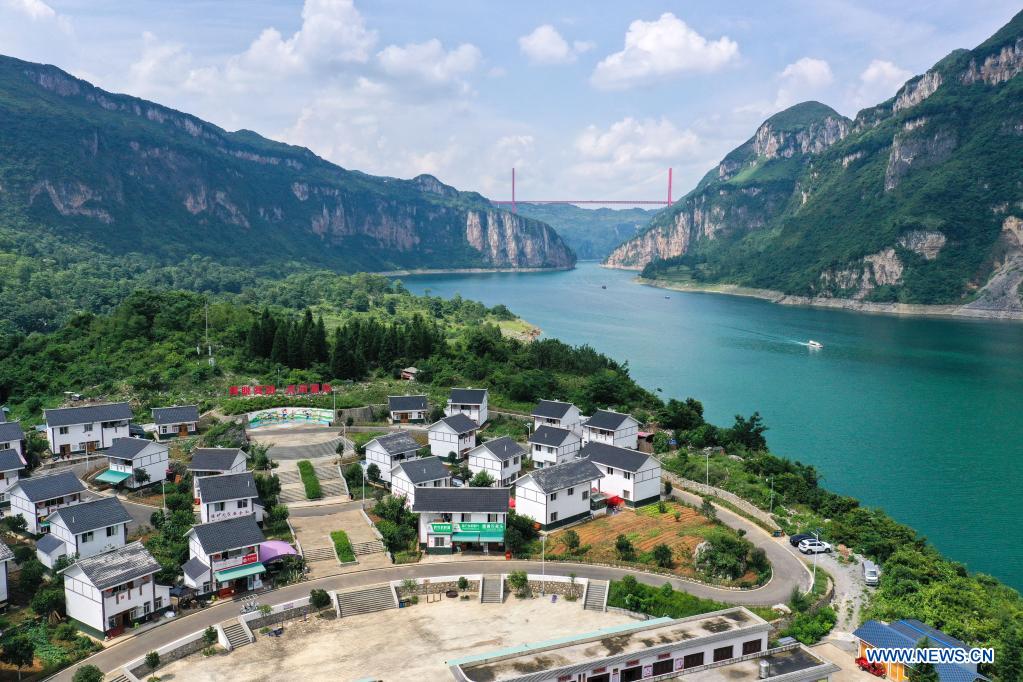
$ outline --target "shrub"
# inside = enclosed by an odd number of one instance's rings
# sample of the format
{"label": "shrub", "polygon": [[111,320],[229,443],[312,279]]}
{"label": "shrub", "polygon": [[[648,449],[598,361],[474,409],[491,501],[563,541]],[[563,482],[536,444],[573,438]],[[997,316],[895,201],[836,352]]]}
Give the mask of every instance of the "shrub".
{"label": "shrub", "polygon": [[33,557],[22,565],[20,569],[19,582],[19,586],[22,591],[28,594],[34,594],[36,590],[40,587],[46,569],[43,564]]}
{"label": "shrub", "polygon": [[469,481],[469,487],[492,487],[496,481],[487,471],[480,471],[473,476]]}
{"label": "shrub", "polygon": [[76,627],[70,623],[64,623],[57,625],[54,631],[54,636],[59,640],[72,642],[76,640],[78,636],[78,631]]}
{"label": "shrub", "polygon": [[529,595],[528,576],[526,572],[521,570],[519,571],[514,571],[509,574],[507,579],[510,587],[515,591],[516,596],[520,597],[525,597]]}
{"label": "shrub", "polygon": [[72,679],[72,682],[103,682],[104,674],[97,666],[88,663],[87,665],[81,666],[75,673]]}
{"label": "shrub", "polygon": [[33,547],[26,545],[19,545],[14,550],[14,557],[15,561],[19,566],[30,560],[36,557],[36,552]]}
{"label": "shrub", "polygon": [[204,630],[203,635],[203,642],[208,646],[212,646],[217,642],[218,638],[218,634],[216,630],[213,626],[209,626]]}
{"label": "shrub", "polygon": [[713,521],[717,519],[717,512],[709,497],[704,497],[700,509],[700,514],[709,520]]}
{"label": "shrub", "polygon": [[580,538],[578,534],[575,530],[569,530],[562,536],[562,542],[568,551],[573,554],[578,551],[580,544]]}
{"label": "shrub", "polygon": [[615,544],[615,550],[619,559],[625,561],[631,561],[635,556],[635,550],[631,541],[624,534],[619,534],[616,539]]}
{"label": "shrub", "polygon": [[366,475],[369,480],[374,483],[379,483],[381,479],[380,478],[380,470],[377,464],[369,464],[366,470]]}
{"label": "shrub", "polygon": [[298,461],[298,467],[301,479],[305,489],[306,498],[310,500],[320,499],[322,496],[322,490],[312,464],[307,460]]}
{"label": "shrub", "polygon": [[814,612],[797,614],[787,629],[782,632],[782,636],[791,636],[806,645],[815,644],[828,634],[834,626],[837,620],[837,616],[833,608],[826,606]]}
{"label": "shrub", "polygon": [[330,604],[330,597],[326,590],[320,589],[314,589],[310,591],[310,605],[314,608],[319,610],[328,607]]}
{"label": "shrub", "polygon": [[356,562],[356,557],[352,545],[345,531],[340,530],[331,532],[330,536],[334,546],[336,554],[340,562],[345,563]]}
{"label": "shrub", "polygon": [[17,515],[12,515],[4,517],[0,523],[13,533],[22,533],[26,531],[27,527],[27,522],[24,517]]}
{"label": "shrub", "polygon": [[54,612],[59,614],[63,614],[65,609],[65,596],[63,587],[54,585],[41,588],[32,598],[30,604],[31,608],[37,614],[44,617]]}
{"label": "shrub", "polygon": [[145,663],[151,670],[155,670],[160,664],[160,657],[157,651],[151,651],[145,655]]}
{"label": "shrub", "polygon": [[653,548],[652,555],[655,562],[659,567],[666,568],[672,568],[673,558],[671,549],[666,543],[660,543]]}
{"label": "shrub", "polygon": [[469,582],[467,578],[463,576],[459,577],[457,582],[457,586],[460,591],[464,591],[468,589],[469,586]]}
{"label": "shrub", "polygon": [[658,513],[663,514],[667,512],[667,507],[666,503],[662,500],[661,500],[657,502]]}
{"label": "shrub", "polygon": [[626,576],[621,581],[611,581],[607,604],[619,608],[623,608],[660,617],[682,618],[725,608],[724,604],[710,600],[698,598],[685,592],[672,590],[670,584],[657,588],[640,583],[632,576]]}

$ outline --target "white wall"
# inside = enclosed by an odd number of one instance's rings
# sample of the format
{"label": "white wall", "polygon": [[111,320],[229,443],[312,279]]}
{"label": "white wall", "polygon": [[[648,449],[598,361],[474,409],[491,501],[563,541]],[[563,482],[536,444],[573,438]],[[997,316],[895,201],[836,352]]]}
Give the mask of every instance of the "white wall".
{"label": "white wall", "polygon": [[0,472],[0,498],[0,502],[6,501],[8,496],[8,491],[20,479],[20,470],[11,470],[13,471]]}
{"label": "white wall", "polygon": [[533,417],[534,423],[534,430],[543,425],[553,426],[566,429],[572,431],[578,435],[581,433],[581,417],[578,408],[572,406],[562,418],[547,418],[536,416]]}
{"label": "white wall", "polygon": [[[166,472],[169,460],[169,449],[165,446],[154,442],[149,444],[132,460],[122,460],[118,458],[108,457],[108,467],[112,470],[128,473],[132,475],[124,482],[125,486],[133,489],[159,482],[166,479]],[[144,484],[137,483],[134,477],[134,469],[144,469],[149,476],[149,481]]]}
{"label": "white wall", "polygon": [[57,509],[80,503],[80,493],[75,493],[69,496],[64,497],[62,502],[58,504],[51,504],[38,508],[23,495],[15,494],[10,495],[11,503],[10,513],[19,515],[26,519],[28,532],[39,533],[40,529],[39,521],[41,517],[45,517]]}
{"label": "white wall", "polygon": [[366,447],[366,455],[367,467],[371,464],[376,464],[380,471],[380,480],[386,483],[390,483],[391,477],[391,471],[397,463],[408,459],[412,459],[416,457],[417,450],[412,450],[392,457],[383,447],[378,445],[375,441],[371,441]]}
{"label": "white wall", "polygon": [[187,427],[188,433],[195,433],[197,429],[197,422],[183,422],[179,423],[158,425],[158,433],[161,435],[170,435],[174,436],[178,434],[180,424],[185,424]]}
{"label": "white wall", "polygon": [[458,413],[464,414],[479,425],[481,425],[487,421],[488,417],[488,400],[485,396],[482,405],[473,405],[461,403],[451,403],[449,399],[444,415],[449,416]]}
{"label": "white wall", "polygon": [[393,496],[404,496],[406,499],[406,504],[410,509],[414,503],[416,487],[450,487],[450,476],[440,479],[424,482],[415,487],[401,469],[397,469],[392,476],[391,483],[391,491]]}
{"label": "white wall", "polygon": [[637,472],[633,473],[614,468],[602,463],[594,462],[606,476],[596,483],[601,491],[610,495],[616,495],[631,501],[643,500],[660,495],[661,485],[661,468],[659,462],[651,456],[647,463]]}
{"label": "white wall", "polygon": [[454,452],[459,455],[475,446],[475,431],[466,434],[460,438],[452,429],[441,421],[435,427],[431,427],[428,433],[428,441],[432,454],[443,459],[447,459],[449,452]]}
{"label": "white wall", "polygon": [[[433,534],[430,524],[435,523],[452,523],[453,531],[457,531],[460,523],[496,523],[507,524],[507,513],[489,513],[473,512],[464,514],[456,512],[448,514],[452,519],[446,522],[442,513],[427,512],[418,514],[419,518],[418,522],[420,543],[428,543],[432,547],[433,543],[430,537],[437,535],[449,536],[451,534]],[[450,547],[450,543],[446,543],[444,547]]]}
{"label": "white wall", "polygon": [[[236,518],[252,514],[256,515],[257,521],[261,521],[263,517],[263,508],[258,502],[258,497],[251,497],[225,501],[221,503],[203,503],[200,507],[200,517],[202,523],[206,523],[224,520],[230,518]],[[218,505],[222,505],[223,509],[217,509]]]}
{"label": "white wall", "polygon": [[[530,517],[544,525],[561,522],[565,519],[589,512],[590,508],[589,494],[593,483],[591,482],[545,494],[537,487],[533,479],[529,478],[515,485],[516,513]],[[552,501],[551,497],[552,493],[556,496]],[[557,514],[556,518],[552,518],[552,514]]]}
{"label": "white wall", "polygon": [[474,475],[485,470],[496,482],[498,486],[506,486],[518,477],[521,470],[522,460],[525,455],[520,455],[503,462],[498,459],[483,446],[480,446],[470,452],[468,458],[468,465],[470,470]]}
{"label": "white wall", "polygon": [[531,455],[534,462],[541,465],[539,468],[565,463],[574,459],[581,448],[581,440],[577,439],[570,439],[565,445],[557,447],[548,446],[535,443],[531,444]]}
{"label": "white wall", "polygon": [[636,449],[638,444],[638,424],[633,420],[627,420],[619,429],[613,432],[598,429],[594,429],[587,426],[583,426],[583,444],[590,442],[598,442],[631,449]]}
{"label": "white wall", "polygon": [[19,439],[14,441],[4,441],[0,442],[0,450],[9,449],[14,449],[24,461],[24,455],[22,447],[22,443]]}
{"label": "white wall", "polygon": [[68,445],[70,452],[82,452],[86,450],[85,443],[96,442],[96,449],[103,449],[109,447],[115,439],[129,436],[129,420],[109,422],[112,426],[103,429],[102,422],[91,422],[91,430],[86,430],[89,424],[70,425],[65,427],[47,427],[47,437],[51,452],[58,454],[62,445]]}
{"label": "white wall", "polygon": [[8,599],[8,588],[7,583],[8,567],[10,560],[1,562],[3,567],[0,570],[0,602],[6,602]]}

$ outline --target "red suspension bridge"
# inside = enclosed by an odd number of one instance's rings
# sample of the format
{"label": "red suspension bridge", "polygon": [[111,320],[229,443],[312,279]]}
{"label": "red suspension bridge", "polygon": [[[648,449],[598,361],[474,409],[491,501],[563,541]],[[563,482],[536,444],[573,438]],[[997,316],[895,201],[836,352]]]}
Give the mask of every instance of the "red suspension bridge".
{"label": "red suspension bridge", "polygon": [[513,212],[517,212],[517,203],[544,204],[588,204],[611,205],[669,205],[673,204],[672,195],[672,168],[668,168],[667,183],[667,200],[600,200],[590,199],[580,200],[558,199],[524,200],[516,198],[516,172],[513,166],[511,177],[511,200],[491,200],[491,203],[499,205],[510,205]]}

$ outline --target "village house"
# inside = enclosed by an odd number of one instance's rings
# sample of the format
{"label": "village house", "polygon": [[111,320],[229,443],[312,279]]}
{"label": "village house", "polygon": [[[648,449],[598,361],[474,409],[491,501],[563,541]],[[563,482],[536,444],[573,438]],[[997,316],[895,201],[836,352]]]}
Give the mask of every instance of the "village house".
{"label": "village house", "polygon": [[527,452],[508,435],[485,442],[468,452],[468,466],[473,475],[485,472],[495,481],[497,486],[509,486],[518,476]]}
{"label": "village house", "polygon": [[9,489],[10,513],[22,516],[26,522],[26,530],[31,533],[38,534],[46,532],[48,524],[45,520],[51,513],[57,509],[81,503],[81,494],[86,491],[86,487],[71,470],[63,472],[19,480]]}
{"label": "village house", "polygon": [[390,424],[424,423],[427,419],[429,409],[426,395],[407,395],[403,396],[387,396]]}
{"label": "village house", "polygon": [[660,499],[661,485],[661,466],[659,460],[647,454],[638,451],[591,441],[581,449],[579,455],[598,465],[604,476],[598,483],[598,489],[609,497],[618,496],[629,506],[636,507],[655,502]]}
{"label": "village house", "polygon": [[573,404],[559,401],[541,400],[534,409],[532,413],[534,429],[538,429],[543,426],[550,426],[569,430],[581,434],[581,417],[578,408]]}
{"label": "village house", "polygon": [[476,434],[479,427],[472,419],[460,413],[439,420],[428,427],[428,443],[433,455],[443,458],[450,458],[452,454],[458,459],[464,459],[470,449],[476,445]]}
{"label": "village house", "polygon": [[216,592],[222,596],[263,587],[261,575],[266,571],[259,554],[260,545],[266,541],[266,537],[257,525],[253,516],[249,515],[195,526],[187,532],[190,559],[183,566],[185,586],[195,588],[200,595]]}
{"label": "village house", "polygon": [[423,487],[449,487],[451,483],[451,474],[440,458],[433,456],[401,461],[391,470],[391,489],[392,495],[405,497],[406,504],[410,507],[414,504],[416,489]]}
{"label": "village house", "polygon": [[186,437],[197,432],[199,420],[198,409],[196,405],[157,408],[151,409],[156,429],[157,438],[159,439],[165,436],[172,437]]}
{"label": "village house", "polygon": [[568,462],[535,470],[519,478],[515,483],[516,514],[532,518],[544,529],[549,530],[587,518],[591,515],[590,494],[603,475],[595,464],[585,459],[578,459]]}
{"label": "village house", "polygon": [[89,452],[110,447],[115,439],[131,436],[129,429],[133,414],[128,403],[121,402],[45,410],[46,434],[50,450],[55,455],[66,456],[76,452]]}
{"label": "village house", "polygon": [[536,468],[542,468],[564,463],[576,458],[581,447],[581,439],[579,435],[567,429],[544,425],[538,427],[528,438],[531,457]]}
{"label": "village house", "polygon": [[[868,648],[915,648],[922,639],[926,638],[931,648],[958,649],[970,649],[967,644],[951,636],[916,619],[905,619],[890,623],[869,619],[852,633],[858,644],[857,655],[864,658]],[[978,673],[977,664],[936,663],[934,668],[940,682],[971,682],[989,679]],[[885,669],[887,678],[893,682],[904,682],[910,678],[910,665],[899,662],[881,663]]]}
{"label": "village house", "polygon": [[10,449],[16,451],[21,458],[24,459],[25,446],[24,442],[25,438],[23,430],[19,422],[15,421],[6,421],[6,414],[0,409],[0,451]]}
{"label": "village house", "polygon": [[630,415],[606,410],[599,410],[583,422],[582,429],[582,441],[584,445],[590,442],[598,442],[627,448],[636,449],[638,441],[639,422]]}
{"label": "village house", "polygon": [[122,547],[127,543],[128,525],[133,519],[117,498],[103,497],[55,511],[48,517],[49,531],[37,541],[37,558],[48,568],[52,568],[61,556],[74,556],[85,558]]}
{"label": "village house", "polygon": [[136,541],[116,549],[82,559],[62,570],[67,615],[84,630],[98,637],[116,637],[135,623],[146,621],[169,606],[169,587],[156,584],[155,575],[162,568],[140,541]]}
{"label": "village house", "polygon": [[431,487],[418,489],[412,511],[418,516],[419,544],[428,554],[449,554],[454,551],[479,550],[488,553],[492,551],[503,552],[505,530],[510,498],[510,488]]}
{"label": "village house", "polygon": [[[169,450],[167,446],[147,439],[137,438],[119,438],[103,453],[107,457],[108,468],[96,476],[96,481],[113,485],[122,484],[131,489],[135,489],[165,480],[169,463]],[[141,481],[135,476],[138,469],[145,472]]]}
{"label": "village house", "polygon": [[3,565],[0,569],[0,607],[6,607],[8,600],[9,593],[8,586],[8,578],[9,562],[14,559],[13,551],[4,543],[0,540],[0,565]]}
{"label": "village house", "polygon": [[198,499],[198,482],[202,477],[234,473],[244,473],[247,469],[247,457],[245,452],[238,448],[198,448],[192,451],[191,460],[187,468],[193,477],[193,496]]}
{"label": "village house", "polygon": [[450,394],[445,411],[445,416],[451,416],[455,414],[463,414],[473,420],[477,425],[482,426],[488,419],[488,389],[452,388]]}
{"label": "village house", "polygon": [[25,463],[18,451],[11,449],[0,449],[0,506],[9,505],[9,499],[8,495],[10,488],[16,484],[20,477],[20,471],[24,468]]}
{"label": "village house", "polygon": [[415,366],[411,366],[405,368],[401,370],[400,379],[407,381],[415,381],[417,377],[419,371]]}
{"label": "village house", "polygon": [[207,476],[199,479],[198,488],[198,495],[200,511],[200,520],[203,524],[231,518],[253,515],[256,522],[261,522],[263,518],[263,507],[260,501],[254,477],[250,471],[236,474],[225,474],[217,476]]}
{"label": "village house", "polygon": [[416,458],[420,445],[412,436],[405,432],[396,432],[383,435],[368,442],[365,447],[367,469],[371,464],[376,464],[380,473],[380,479],[386,483],[390,483],[391,472],[398,463],[404,460]]}

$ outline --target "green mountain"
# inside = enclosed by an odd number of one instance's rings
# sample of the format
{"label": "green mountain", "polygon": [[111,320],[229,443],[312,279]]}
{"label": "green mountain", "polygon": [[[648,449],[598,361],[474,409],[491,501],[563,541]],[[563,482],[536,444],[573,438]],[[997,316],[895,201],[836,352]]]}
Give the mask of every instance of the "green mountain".
{"label": "green mountain", "polygon": [[518,203],[517,208],[519,214],[544,222],[552,226],[581,260],[605,259],[617,246],[633,237],[649,222],[656,211],[642,208],[616,209],[605,208],[585,209],[571,204],[542,204]]}
{"label": "green mountain", "polygon": [[818,103],[802,103],[767,120],[746,143],[731,153],[682,200],[657,215],[645,232],[613,252],[606,262],[617,267],[643,268],[648,277],[696,283],[728,283],[804,296],[889,302],[961,305],[984,311],[1023,313],[1019,289],[1023,276],[1023,81],[1023,13],[974,50],[956,50],[922,75],[909,80],[892,99],[860,112],[851,123]]}
{"label": "green mountain", "polygon": [[[106,92],[55,67],[0,56],[0,300],[8,297],[17,281],[38,276],[49,280],[70,268],[98,266],[130,278],[173,265],[195,274],[223,267],[274,274],[316,267],[337,271],[473,267],[562,268],[574,265],[575,256],[553,229],[543,223],[499,209],[476,193],[459,192],[428,175],[406,180],[368,175],[339,167],[302,148],[268,140],[250,131],[229,132],[195,117],[138,98]],[[67,288],[90,287],[92,272]],[[177,271],[164,279],[181,279]]]}

